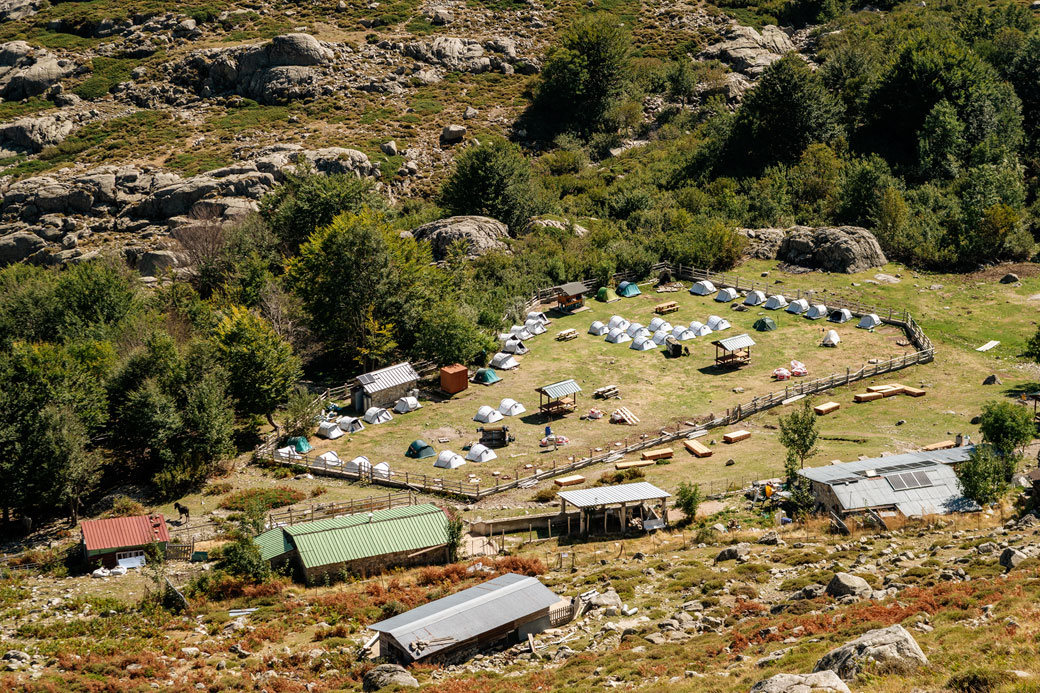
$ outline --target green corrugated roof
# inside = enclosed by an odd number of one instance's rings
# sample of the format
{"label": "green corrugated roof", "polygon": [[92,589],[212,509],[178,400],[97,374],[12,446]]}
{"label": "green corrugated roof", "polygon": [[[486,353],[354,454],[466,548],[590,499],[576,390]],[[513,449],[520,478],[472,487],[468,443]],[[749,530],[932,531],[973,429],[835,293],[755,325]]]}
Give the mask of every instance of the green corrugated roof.
{"label": "green corrugated roof", "polygon": [[370,516],[366,513],[305,523],[284,528],[294,544],[306,569],[403,551],[411,551],[446,544],[448,540],[448,520],[445,514],[432,503],[377,511]]}
{"label": "green corrugated roof", "polygon": [[269,560],[294,550],[294,546],[281,526],[264,532],[254,538],[254,542],[258,547],[264,561]]}
{"label": "green corrugated roof", "polygon": [[566,380],[551,384],[537,389],[550,398],[561,398],[581,391],[581,389],[573,379]]}

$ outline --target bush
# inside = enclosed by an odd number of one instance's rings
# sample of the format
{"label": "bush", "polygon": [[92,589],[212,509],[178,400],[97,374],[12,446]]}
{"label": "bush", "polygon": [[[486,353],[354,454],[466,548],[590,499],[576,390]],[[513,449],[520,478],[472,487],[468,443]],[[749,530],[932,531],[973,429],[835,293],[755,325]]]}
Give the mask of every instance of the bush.
{"label": "bush", "polygon": [[1007,672],[974,667],[966,671],[956,674],[949,679],[947,683],[948,688],[959,693],[989,693],[996,690],[1011,680],[1011,676]]}
{"label": "bush", "polygon": [[229,494],[222,499],[219,506],[224,509],[236,511],[245,511],[252,507],[259,507],[266,511],[275,508],[283,507],[304,500],[305,495],[298,490],[282,486],[284,487],[245,489]]}
{"label": "bush", "polygon": [[538,193],[532,179],[530,164],[517,146],[497,137],[477,147],[469,148],[456,158],[454,168],[441,190],[440,203],[453,214],[489,216],[503,222],[515,233],[522,230],[530,217],[542,211]]}
{"label": "bush", "polygon": [[532,498],[532,501],[542,503],[551,502],[557,497],[557,488],[550,486],[537,491]]}
{"label": "bush", "polygon": [[230,575],[246,579],[254,583],[261,583],[271,576],[270,564],[263,559],[257,546],[251,537],[240,533],[233,542],[223,546],[220,552],[220,557],[216,564],[217,569],[226,571]]}
{"label": "bush", "polygon": [[233,485],[229,482],[213,482],[208,484],[203,490],[203,495],[210,496],[223,495],[229,493],[233,490]]}
{"label": "bush", "polygon": [[139,502],[124,495],[118,495],[113,498],[112,507],[104,516],[107,517],[123,517],[143,515],[147,512],[146,508]]}
{"label": "bush", "polygon": [[703,499],[703,496],[698,484],[692,485],[686,482],[680,483],[676,492],[676,499],[675,506],[681,510],[686,516],[687,521],[692,521],[696,516],[697,509]]}
{"label": "bush", "polygon": [[599,486],[613,485],[640,480],[645,478],[645,474],[642,469],[636,468],[629,468],[631,469],[620,470],[612,472],[606,472],[602,474],[594,485]]}

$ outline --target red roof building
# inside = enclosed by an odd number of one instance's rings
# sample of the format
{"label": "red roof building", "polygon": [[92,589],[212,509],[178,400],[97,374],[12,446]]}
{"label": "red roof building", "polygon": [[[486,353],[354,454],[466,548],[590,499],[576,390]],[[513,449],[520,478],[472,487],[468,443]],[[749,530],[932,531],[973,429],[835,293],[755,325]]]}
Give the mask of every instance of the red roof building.
{"label": "red roof building", "polygon": [[164,546],[169,543],[170,539],[164,516],[160,514],[90,520],[85,520],[81,523],[82,539],[85,557],[92,562],[100,558],[103,565],[114,565],[125,554],[139,555],[150,544],[159,543]]}

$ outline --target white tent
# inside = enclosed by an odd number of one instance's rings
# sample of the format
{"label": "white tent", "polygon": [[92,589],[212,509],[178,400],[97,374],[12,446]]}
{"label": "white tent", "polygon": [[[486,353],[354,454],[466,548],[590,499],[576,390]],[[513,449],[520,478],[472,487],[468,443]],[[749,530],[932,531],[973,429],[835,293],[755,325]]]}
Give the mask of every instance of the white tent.
{"label": "white tent", "polygon": [[487,462],[496,459],[497,455],[493,450],[482,444],[476,443],[469,450],[465,458],[467,461],[478,462]]}
{"label": "white tent", "polygon": [[749,293],[744,301],[744,305],[753,306],[761,305],[767,301],[764,292],[758,290],[754,290]]}
{"label": "white tent", "polygon": [[822,342],[822,346],[836,347],[841,340],[838,334],[835,330],[829,330],[826,334]]}
{"label": "white tent", "polygon": [[696,336],[693,330],[684,325],[679,325],[674,327],[671,334],[676,339],[682,341],[692,339]]}
{"label": "white tent", "polygon": [[590,326],[588,333],[595,336],[603,336],[609,332],[609,328],[600,321],[594,321]]}
{"label": "white tent", "polygon": [[336,422],[330,421],[320,422],[318,426],[317,435],[320,437],[332,440],[342,437],[344,433]]}
{"label": "white tent", "polygon": [[344,416],[337,419],[337,425],[342,431],[349,434],[359,432],[364,429],[364,425],[359,417]]}
{"label": "white tent", "polygon": [[544,312],[532,311],[527,314],[526,318],[526,322],[529,322],[533,320],[540,322],[544,325],[548,325],[550,321]]}
{"label": "white tent", "polygon": [[506,340],[502,348],[503,352],[522,355],[527,353],[528,349],[521,340],[514,337],[510,339]]}
{"label": "white tent", "polygon": [[669,330],[661,329],[653,333],[652,339],[654,343],[659,346],[663,344],[667,337],[671,335],[671,333]]}
{"label": "white tent", "polygon": [[514,416],[522,414],[526,412],[526,408],[522,404],[511,398],[504,398],[499,405],[498,411],[505,416]]}
{"label": "white tent", "polygon": [[295,449],[291,446],[287,446],[282,448],[277,449],[274,456],[281,461],[289,461],[301,459],[301,455],[295,451]]}
{"label": "white tent", "polygon": [[392,416],[385,408],[377,407],[371,407],[365,412],[364,419],[367,422],[371,424],[381,424],[386,423],[392,420]]}
{"label": "white tent", "polygon": [[478,410],[477,414],[473,418],[474,421],[487,424],[499,421],[503,418],[502,413],[495,409],[487,405],[482,405]]}
{"label": "white tent", "polygon": [[388,463],[384,462],[376,464],[372,468],[372,478],[390,479],[391,475],[391,471]]}
{"label": "white tent", "polygon": [[709,335],[713,332],[711,328],[697,321],[692,321],[690,327],[693,332],[695,337],[703,337]]}
{"label": "white tent", "polygon": [[635,338],[639,336],[650,336],[650,332],[645,327],[639,323],[631,323],[626,331],[627,335],[632,338]]}
{"label": "white tent", "polygon": [[670,332],[672,329],[672,325],[666,320],[660,317],[654,317],[651,321],[647,329],[651,332],[655,332],[662,329]]}
{"label": "white tent", "polygon": [[337,453],[330,450],[318,456],[318,460],[327,466],[340,466],[342,462]]}
{"label": "white tent", "polygon": [[626,319],[618,315],[613,315],[607,323],[608,330],[612,330],[616,328],[624,331],[628,329],[630,322]]}
{"label": "white tent", "polygon": [[796,299],[788,305],[786,312],[794,314],[801,314],[805,312],[810,308],[806,299]]}
{"label": "white tent", "polygon": [[546,332],[545,324],[537,320],[529,320],[525,325],[525,329],[532,335],[539,335]]}
{"label": "white tent", "polygon": [[419,402],[415,397],[406,396],[398,399],[393,408],[394,412],[401,414],[406,413],[420,409],[422,405]]}
{"label": "white tent", "polygon": [[701,280],[693,284],[690,289],[690,294],[705,296],[715,293],[717,288],[708,280]]}
{"label": "white tent", "polygon": [[491,368],[502,370],[510,370],[518,367],[518,363],[512,355],[502,352],[497,352],[492,358],[490,364]]}
{"label": "white tent", "polygon": [[828,319],[831,322],[842,324],[851,320],[852,320],[852,314],[847,308],[840,308],[830,312]]}
{"label": "white tent", "polygon": [[442,450],[438,455],[437,459],[434,464],[434,467],[448,469],[454,469],[462,466],[466,464],[466,460],[461,456],[456,453],[449,450]]}
{"label": "white tent", "polygon": [[521,341],[531,339],[534,335],[523,325],[513,325],[510,329],[510,333],[512,337]]}
{"label": "white tent", "polygon": [[881,325],[881,321],[878,315],[872,313],[870,314],[863,315],[857,325],[858,328],[867,329],[871,329]]}
{"label": "white tent", "polygon": [[785,297],[778,294],[776,294],[769,297],[764,304],[764,308],[770,310],[778,310],[787,306],[788,303]]}
{"label": "white tent", "polygon": [[807,318],[814,320],[824,318],[828,316],[828,308],[823,304],[813,304],[806,315]]}
{"label": "white tent", "polygon": [[708,328],[715,332],[728,329],[732,326],[726,319],[715,315],[710,315],[706,325]]}
{"label": "white tent", "polygon": [[720,290],[716,296],[714,301],[721,302],[732,302],[738,298],[738,293],[735,288],[727,287]]}
{"label": "white tent", "polygon": [[619,328],[611,329],[606,338],[607,342],[618,344],[626,342],[631,340],[627,333]]}
{"label": "white tent", "polygon": [[640,351],[644,351],[654,349],[657,347],[652,338],[644,335],[640,335],[634,339],[629,348]]}
{"label": "white tent", "polygon": [[343,470],[349,473],[367,474],[371,468],[370,460],[365,456],[358,456],[343,464]]}

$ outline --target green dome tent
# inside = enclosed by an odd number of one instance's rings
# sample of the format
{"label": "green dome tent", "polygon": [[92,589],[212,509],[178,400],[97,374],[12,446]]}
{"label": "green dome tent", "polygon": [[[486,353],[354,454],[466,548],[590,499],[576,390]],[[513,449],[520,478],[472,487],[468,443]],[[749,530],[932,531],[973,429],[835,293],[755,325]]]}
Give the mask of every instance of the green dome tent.
{"label": "green dome tent", "polygon": [[768,317],[763,317],[756,321],[753,326],[757,331],[772,331],[777,329],[777,325],[774,320]]}
{"label": "green dome tent", "polygon": [[614,290],[608,287],[602,287],[597,291],[596,300],[603,302],[612,302],[620,300]]}
{"label": "green dome tent", "polygon": [[311,451],[312,447],[305,437],[292,437],[287,441],[288,445],[292,446],[297,453],[304,454]]}
{"label": "green dome tent", "polygon": [[500,381],[501,379],[493,369],[489,368],[478,369],[473,379],[475,383],[482,384],[492,384]]}
{"label": "green dome tent", "polygon": [[434,448],[421,439],[415,439],[409,446],[405,454],[406,457],[417,459],[421,459],[435,456],[436,452]]}
{"label": "green dome tent", "polygon": [[633,282],[623,281],[618,286],[617,294],[622,297],[634,297],[642,294],[637,285]]}

